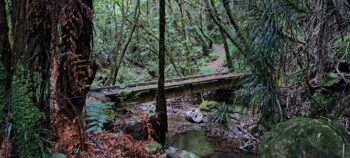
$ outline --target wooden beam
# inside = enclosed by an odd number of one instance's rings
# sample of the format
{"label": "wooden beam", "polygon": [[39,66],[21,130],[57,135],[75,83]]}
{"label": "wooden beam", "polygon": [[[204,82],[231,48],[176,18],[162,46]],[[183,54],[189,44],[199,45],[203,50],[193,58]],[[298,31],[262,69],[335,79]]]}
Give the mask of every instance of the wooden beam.
{"label": "wooden beam", "polygon": [[[239,86],[245,74],[223,73],[218,74],[190,77],[167,80],[165,86],[166,97],[171,98],[191,95],[199,93],[218,90],[223,89],[231,89]],[[140,83],[128,85],[124,88],[118,87],[111,87],[96,89],[91,91],[104,93],[107,97],[111,98],[112,101],[117,102],[140,103],[154,101],[156,93],[157,86],[156,82],[148,82],[144,83]]]}

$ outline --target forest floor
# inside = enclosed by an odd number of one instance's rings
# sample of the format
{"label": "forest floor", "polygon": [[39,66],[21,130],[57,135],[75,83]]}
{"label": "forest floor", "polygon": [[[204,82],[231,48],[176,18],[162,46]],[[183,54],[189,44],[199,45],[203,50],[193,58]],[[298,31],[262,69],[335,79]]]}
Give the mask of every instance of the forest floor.
{"label": "forest floor", "polygon": [[[203,121],[196,123],[188,120],[188,114],[197,110],[202,100],[200,96],[189,96],[187,97],[167,99],[168,129],[169,140],[177,140],[175,141],[170,141],[168,145],[177,149],[189,151],[193,152],[191,148],[197,140],[193,140],[199,135],[205,139],[213,148],[213,153],[208,157],[213,158],[250,157],[255,158],[257,153],[258,137],[252,135],[252,130],[256,123],[255,117],[251,113],[243,114],[246,116],[242,116],[242,120],[230,120],[228,124],[225,125],[220,123],[218,124],[210,121],[210,116],[214,113],[201,111],[201,115],[203,115]],[[111,137],[115,138],[115,142],[120,139],[117,135],[113,135],[113,131],[123,131],[122,133],[134,135],[136,132],[136,139],[143,140],[143,136],[147,135],[143,129],[144,126],[140,117],[139,119],[140,114],[145,113],[152,114],[155,110],[155,102],[148,102],[150,103],[137,104],[133,106],[121,107],[117,108],[116,114],[119,117],[113,125],[107,127],[105,132],[100,136],[99,135],[93,136],[97,139],[101,137],[108,139]],[[87,100],[87,104],[92,101],[107,101],[108,99],[101,93],[93,93],[91,98]],[[108,148],[112,149],[119,144],[114,143]],[[103,138],[98,142],[102,144],[106,143]],[[126,151],[118,151],[122,153]],[[141,135],[140,139],[137,137]]]}
{"label": "forest floor", "polygon": [[218,57],[217,58],[217,59],[213,61],[208,63],[208,68],[215,71],[216,72],[221,72],[225,69],[224,68],[222,64],[225,59],[225,52],[224,45],[222,44],[213,44],[212,49],[213,47],[213,49],[216,53]]}

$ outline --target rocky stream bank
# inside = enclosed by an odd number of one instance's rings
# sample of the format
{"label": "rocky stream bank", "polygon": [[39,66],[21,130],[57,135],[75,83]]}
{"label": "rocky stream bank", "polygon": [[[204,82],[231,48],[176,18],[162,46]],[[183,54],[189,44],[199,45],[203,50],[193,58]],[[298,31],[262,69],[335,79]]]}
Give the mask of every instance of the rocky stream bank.
{"label": "rocky stream bank", "polygon": [[[201,109],[199,104],[195,104],[190,98],[181,98],[179,99],[169,99],[167,108],[168,110],[168,128],[167,149],[162,156],[166,155],[173,158],[186,157],[230,158],[239,157],[256,157],[257,149],[257,142],[260,136],[259,131],[252,116],[246,116],[247,114],[238,114],[243,111],[237,111],[237,113],[231,112],[228,113],[229,117],[228,122],[213,121],[212,115],[213,111]],[[124,111],[123,121],[119,122],[125,125],[119,125],[125,127],[123,132],[130,134],[137,139],[144,139],[146,135],[143,130],[142,120],[138,116],[138,114],[143,113],[153,114],[155,109],[155,103],[146,103],[126,108]],[[255,133],[251,132],[255,129]]]}

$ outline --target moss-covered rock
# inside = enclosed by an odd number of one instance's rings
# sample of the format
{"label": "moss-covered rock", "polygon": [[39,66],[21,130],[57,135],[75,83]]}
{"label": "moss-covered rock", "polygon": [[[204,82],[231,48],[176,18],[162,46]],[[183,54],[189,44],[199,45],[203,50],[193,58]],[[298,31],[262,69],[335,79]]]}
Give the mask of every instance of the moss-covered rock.
{"label": "moss-covered rock", "polygon": [[199,108],[201,111],[205,111],[209,112],[210,111],[214,108],[216,107],[214,106],[218,106],[221,105],[217,102],[213,101],[208,101],[207,100],[203,101],[200,105]]}
{"label": "moss-covered rock", "polygon": [[259,157],[264,158],[276,157],[295,158],[315,158],[313,157],[322,158],[331,157],[333,158],[350,157],[350,138],[346,131],[342,127],[331,121],[321,119],[317,119],[305,118],[299,117],[301,118],[294,118],[287,121],[279,124],[274,127],[267,134],[261,143],[259,147]]}
{"label": "moss-covered rock", "polygon": [[155,154],[156,153],[161,151],[163,147],[162,146],[162,145],[155,141],[154,141],[150,143],[145,145],[145,150],[149,153]]}

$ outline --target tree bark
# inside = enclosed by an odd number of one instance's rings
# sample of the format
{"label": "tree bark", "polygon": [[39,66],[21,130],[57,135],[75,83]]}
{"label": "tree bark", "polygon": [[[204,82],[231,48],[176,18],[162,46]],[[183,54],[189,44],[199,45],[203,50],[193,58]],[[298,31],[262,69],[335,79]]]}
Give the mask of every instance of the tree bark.
{"label": "tree bark", "polygon": [[227,41],[226,36],[221,29],[220,31],[223,41],[225,52],[227,65],[230,72],[232,72],[234,67],[233,68],[232,60],[229,49]]}
{"label": "tree bark", "polygon": [[[12,79],[11,60],[12,56],[10,43],[9,40],[9,29],[7,21],[7,15],[5,6],[6,6],[5,0],[0,0],[0,60],[0,65],[2,65],[5,71],[0,73],[4,73],[5,77],[2,81],[0,78],[0,90],[1,90],[0,94],[5,100],[3,109],[0,109],[5,115],[4,120],[0,120],[1,124],[1,127],[3,135],[3,142],[0,142],[1,144],[2,153],[0,153],[0,157],[8,158],[12,156],[10,155],[12,146],[10,134],[11,133],[12,117],[12,104],[11,99]],[[2,101],[0,104],[3,104]]]}
{"label": "tree bark", "polygon": [[165,53],[166,49],[165,44],[165,29],[166,25],[165,12],[165,0],[159,0],[159,52],[159,69],[158,86],[156,103],[157,122],[156,122],[159,128],[156,131],[159,141],[164,147],[166,135],[168,125],[167,124],[167,113],[166,104],[165,91],[164,82],[165,78],[164,74],[165,68]]}
{"label": "tree bark", "polygon": [[[81,1],[79,0],[63,0],[61,1],[51,1],[53,9],[52,18],[53,22],[52,26],[57,26],[61,29],[57,30],[56,27],[52,27],[52,34],[54,41],[51,50],[52,55],[51,62],[52,63],[50,80],[52,89],[50,101],[51,122],[52,150],[54,152],[62,152],[66,154],[71,154],[65,146],[73,144],[66,144],[72,142],[67,142],[64,136],[66,130],[77,128],[80,141],[80,150],[85,150],[85,133],[84,124],[80,116],[84,106],[85,106],[85,96],[88,92],[95,75],[97,67],[95,63],[91,61],[93,26],[92,20],[93,16],[93,5],[92,0]],[[75,123],[76,127],[71,126]]]}

